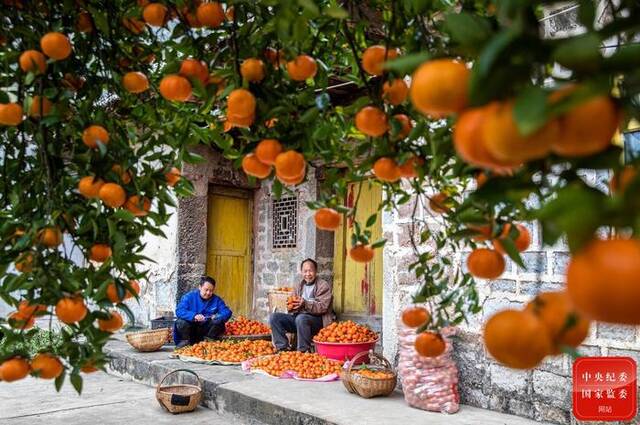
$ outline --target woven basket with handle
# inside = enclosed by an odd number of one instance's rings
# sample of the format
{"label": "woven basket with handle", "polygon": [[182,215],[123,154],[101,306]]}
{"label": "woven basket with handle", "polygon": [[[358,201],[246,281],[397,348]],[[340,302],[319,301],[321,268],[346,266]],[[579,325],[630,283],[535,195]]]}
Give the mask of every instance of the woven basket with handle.
{"label": "woven basket with handle", "polygon": [[169,341],[171,334],[171,329],[167,328],[138,332],[132,333],[128,333],[125,335],[127,342],[139,351],[146,352],[156,351]]}
{"label": "woven basket with handle", "polygon": [[[156,397],[161,406],[169,412],[173,414],[188,412],[193,411],[200,403],[202,399],[203,391],[202,381],[196,373],[188,369],[177,369],[166,374],[159,383],[156,390]],[[198,385],[184,384],[178,384],[163,386],[164,381],[171,375],[179,372],[186,372],[192,374],[196,377]]]}
{"label": "woven basket with handle", "polygon": [[[361,352],[355,355],[349,363],[348,369],[341,372],[341,379],[345,387],[349,392],[354,393],[364,398],[369,398],[379,396],[388,396],[393,392],[396,386],[397,376],[390,363],[385,357],[370,350]],[[370,363],[366,368],[378,371],[385,371],[393,374],[389,378],[381,379],[375,379],[358,374],[353,369],[354,364],[362,357],[369,355]]]}

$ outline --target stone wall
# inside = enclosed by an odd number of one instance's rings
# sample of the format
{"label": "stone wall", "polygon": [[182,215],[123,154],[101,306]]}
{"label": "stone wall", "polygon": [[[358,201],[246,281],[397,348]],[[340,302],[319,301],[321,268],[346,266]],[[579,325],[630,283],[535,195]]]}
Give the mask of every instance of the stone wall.
{"label": "stone wall", "polygon": [[[310,168],[307,174],[307,180],[302,184],[297,186],[289,193],[283,191],[282,198],[289,197],[293,195],[297,196],[297,239],[295,248],[273,248],[273,202],[276,198],[271,191],[271,182],[263,181],[261,186],[254,194],[254,290],[253,308],[254,318],[265,321],[268,317],[268,291],[276,287],[291,286],[301,278],[299,270],[301,261],[306,258],[316,258],[316,230],[312,211],[308,209],[305,202],[315,200],[317,184],[314,170]],[[320,275],[326,277],[327,273],[326,260],[321,260],[319,270]],[[326,248],[323,244],[320,250],[326,252]]]}

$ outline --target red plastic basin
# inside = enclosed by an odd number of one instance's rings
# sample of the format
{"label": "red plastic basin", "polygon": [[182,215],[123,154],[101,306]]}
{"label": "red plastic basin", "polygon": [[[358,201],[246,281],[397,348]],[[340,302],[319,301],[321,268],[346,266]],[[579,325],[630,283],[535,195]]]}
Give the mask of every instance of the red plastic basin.
{"label": "red plastic basin", "polygon": [[[373,341],[360,343],[342,343],[320,342],[314,342],[317,353],[331,359],[343,361],[352,359],[357,354],[364,351],[368,351],[374,348],[379,338]],[[364,356],[355,363],[357,364],[368,362],[368,356]]]}

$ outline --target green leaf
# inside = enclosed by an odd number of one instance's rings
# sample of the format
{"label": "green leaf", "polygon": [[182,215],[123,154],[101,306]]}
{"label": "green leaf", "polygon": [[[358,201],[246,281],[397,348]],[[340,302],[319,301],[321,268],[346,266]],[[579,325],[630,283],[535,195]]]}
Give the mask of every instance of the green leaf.
{"label": "green leaf", "polygon": [[386,239],[383,238],[378,240],[372,244],[371,243],[371,248],[376,249],[384,246],[386,242]]}
{"label": "green leaf", "polygon": [[372,224],[375,224],[377,218],[377,214],[375,213],[370,216],[369,217],[366,222],[366,227],[370,227],[374,225]]}
{"label": "green leaf", "polygon": [[299,120],[300,123],[309,123],[313,121],[318,117],[319,113],[319,112],[318,108],[314,107],[309,109],[303,113]]}
{"label": "green leaf", "polygon": [[426,52],[422,52],[399,57],[399,58],[385,62],[384,67],[387,70],[395,72],[399,74],[409,74],[413,72],[417,67],[431,58],[430,54]]}
{"label": "green leaf", "polygon": [[330,17],[337,19],[345,19],[349,17],[349,15],[347,11],[341,7],[336,5],[333,5],[326,7],[323,11],[324,14]]}
{"label": "green leaf", "polygon": [[63,371],[57,378],[56,376],[55,383],[54,381],[56,391],[59,392],[63,385],[65,379],[66,373],[63,369]]}
{"label": "green leaf", "polygon": [[119,209],[111,216],[117,219],[129,222],[133,222],[135,217],[131,212],[125,209]]}
{"label": "green leaf", "polygon": [[82,377],[79,374],[75,373],[76,374],[71,374],[70,379],[72,385],[78,394],[81,394],[82,391],[83,381]]}
{"label": "green leaf", "polygon": [[543,126],[547,121],[547,96],[544,90],[540,87],[530,86],[523,90],[517,98],[515,103],[513,112],[515,121],[519,131],[524,137],[532,134]]}
{"label": "green leaf", "polygon": [[317,16],[320,12],[317,6],[314,2],[313,0],[298,0],[298,4],[301,6],[313,16]]}
{"label": "green leaf", "polygon": [[567,68],[577,71],[594,71],[601,65],[602,59],[600,48],[602,43],[600,37],[595,33],[587,33],[569,39],[565,41],[556,48],[553,53],[552,58],[561,65]]}
{"label": "green leaf", "polygon": [[10,102],[10,98],[9,97],[4,91],[0,91],[0,103],[1,103],[5,104]]}
{"label": "green leaf", "polygon": [[446,15],[445,27],[455,41],[466,47],[474,49],[484,44],[491,36],[491,26],[488,20],[485,18],[465,12],[458,13],[450,13]]}
{"label": "green leaf", "polygon": [[522,268],[526,271],[526,267],[515,245],[514,241],[510,238],[506,237],[507,238],[501,238],[500,241],[501,246],[503,247],[505,251],[512,260]]}

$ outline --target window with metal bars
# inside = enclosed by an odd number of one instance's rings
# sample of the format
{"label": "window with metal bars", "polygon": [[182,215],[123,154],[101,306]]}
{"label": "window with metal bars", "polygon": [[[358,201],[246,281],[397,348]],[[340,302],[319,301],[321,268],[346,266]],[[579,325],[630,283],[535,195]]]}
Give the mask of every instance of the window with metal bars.
{"label": "window with metal bars", "polygon": [[295,248],[297,240],[297,196],[275,199],[272,204],[273,210],[273,248]]}

